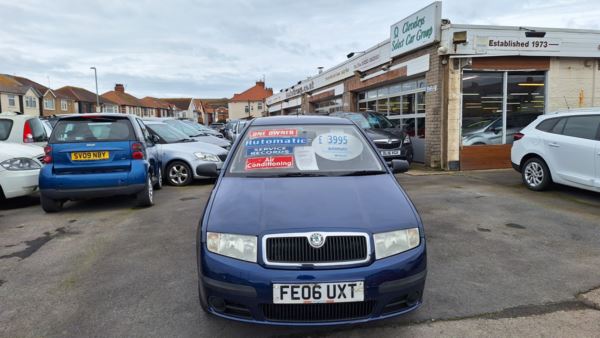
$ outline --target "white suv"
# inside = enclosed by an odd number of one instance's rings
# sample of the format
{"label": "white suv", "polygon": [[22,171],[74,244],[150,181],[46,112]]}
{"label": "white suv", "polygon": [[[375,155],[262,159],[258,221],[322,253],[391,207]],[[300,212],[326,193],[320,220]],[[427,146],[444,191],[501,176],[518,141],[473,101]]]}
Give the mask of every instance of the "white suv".
{"label": "white suv", "polygon": [[545,190],[552,182],[600,192],[600,109],[592,111],[574,111],[540,116],[533,122],[515,135],[511,155],[511,160],[514,168],[522,173],[523,181],[529,189],[537,191]]}

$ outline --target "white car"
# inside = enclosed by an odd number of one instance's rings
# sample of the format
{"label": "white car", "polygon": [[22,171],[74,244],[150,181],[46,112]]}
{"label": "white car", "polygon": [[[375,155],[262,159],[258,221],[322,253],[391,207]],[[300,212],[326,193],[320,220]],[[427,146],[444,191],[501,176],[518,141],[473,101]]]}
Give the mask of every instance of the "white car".
{"label": "white car", "polygon": [[34,145],[24,145],[4,142],[0,142],[0,199],[7,198],[11,198],[28,195],[38,190],[38,180],[44,154],[44,148]]}
{"label": "white car", "polygon": [[42,147],[46,145],[49,137],[41,119],[39,117],[17,113],[4,112],[6,113],[0,113],[0,142],[7,142],[27,144],[35,144]]}
{"label": "white car", "polygon": [[600,192],[600,109],[592,111],[574,111],[540,116],[533,122],[515,135],[511,153],[511,159],[513,167],[522,174],[523,181],[529,189],[539,191],[548,188],[551,183],[555,183]]}

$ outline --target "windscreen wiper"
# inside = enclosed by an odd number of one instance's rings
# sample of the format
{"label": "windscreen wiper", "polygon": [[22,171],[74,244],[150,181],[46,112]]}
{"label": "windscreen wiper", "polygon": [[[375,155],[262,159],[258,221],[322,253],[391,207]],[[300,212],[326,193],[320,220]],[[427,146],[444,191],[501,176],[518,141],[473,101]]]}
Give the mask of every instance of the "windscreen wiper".
{"label": "windscreen wiper", "polygon": [[320,173],[308,173],[296,172],[293,172],[289,173],[285,173],[277,174],[276,177],[320,177],[327,176],[327,175]]}
{"label": "windscreen wiper", "polygon": [[358,171],[354,171],[342,174],[342,175],[339,176],[361,176],[374,175],[378,175],[387,173],[386,171],[376,170],[360,170]]}

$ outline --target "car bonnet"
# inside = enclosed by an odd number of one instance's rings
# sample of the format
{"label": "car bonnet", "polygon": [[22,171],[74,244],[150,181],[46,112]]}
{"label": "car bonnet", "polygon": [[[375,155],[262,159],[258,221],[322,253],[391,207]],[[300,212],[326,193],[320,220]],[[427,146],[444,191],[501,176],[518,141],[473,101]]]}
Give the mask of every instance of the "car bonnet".
{"label": "car bonnet", "polygon": [[222,177],[213,198],[208,219],[208,231],[255,235],[277,232],[318,231],[353,231],[382,232],[419,226],[420,222],[410,201],[395,181],[393,175],[384,174],[368,176],[325,177],[248,178],[240,177]]}

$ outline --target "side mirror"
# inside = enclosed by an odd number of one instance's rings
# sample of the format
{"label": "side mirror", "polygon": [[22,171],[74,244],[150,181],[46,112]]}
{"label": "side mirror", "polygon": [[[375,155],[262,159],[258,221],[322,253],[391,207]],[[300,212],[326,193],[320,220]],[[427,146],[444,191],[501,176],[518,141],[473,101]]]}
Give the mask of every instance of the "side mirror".
{"label": "side mirror", "polygon": [[160,141],[160,137],[156,135],[151,135],[150,138],[153,143],[159,143]]}
{"label": "side mirror", "polygon": [[395,159],[391,161],[390,166],[391,169],[393,174],[404,173],[408,171],[410,166],[407,160],[401,160]]}
{"label": "side mirror", "polygon": [[491,131],[496,134],[500,134],[502,131],[502,127],[495,127],[497,128],[492,128]]}
{"label": "side mirror", "polygon": [[196,169],[196,174],[200,176],[211,177],[218,177],[219,175],[219,169],[218,169],[216,164],[214,163],[205,163],[198,165]]}

